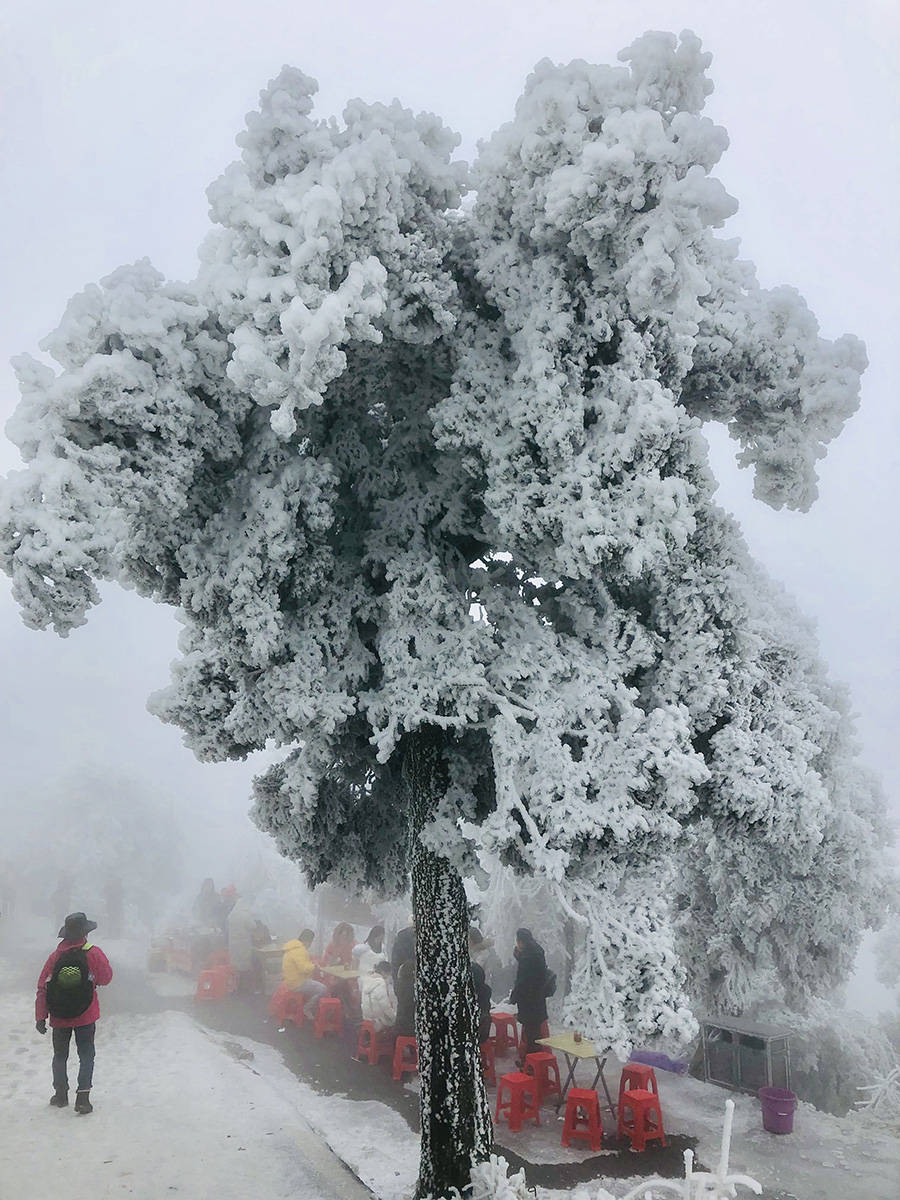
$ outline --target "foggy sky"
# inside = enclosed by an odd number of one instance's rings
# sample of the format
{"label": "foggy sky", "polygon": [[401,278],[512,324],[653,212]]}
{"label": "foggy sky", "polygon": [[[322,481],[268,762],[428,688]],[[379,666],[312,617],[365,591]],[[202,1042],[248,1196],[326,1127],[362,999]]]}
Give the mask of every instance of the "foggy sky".
{"label": "foggy sky", "polygon": [[[758,268],[763,286],[792,283],[803,293],[829,338],[850,331],[865,339],[871,364],[864,378],[862,407],[820,465],[820,499],[809,514],[775,513],[752,499],[750,477],[733,466],[732,444],[717,430],[711,435],[721,500],[739,519],[754,552],[818,623],[822,651],[834,677],[849,684],[866,762],[882,776],[893,810],[900,815],[897,687],[897,425],[895,349],[898,337],[897,114],[898,7],[888,0],[686,1],[682,3],[491,0],[285,3],[281,0],[32,3],[2,20],[3,129],[0,150],[0,260],[3,264],[0,333],[0,416],[4,422],[18,400],[9,356],[29,350],[56,325],[70,295],[122,264],[147,255],[169,278],[193,276],[196,247],[209,229],[205,188],[237,154],[233,141],[262,87],[288,62],[320,80],[317,114],[339,113],[347,99],[392,100],[436,112],[462,135],[461,156],[472,159],[476,142],[509,118],[527,73],[541,57],[608,62],[645,29],[693,29],[712,53],[715,90],[705,112],[728,129],[732,146],[715,172],[742,207],[726,228]],[[105,588],[106,602],[66,641],[22,627],[5,577],[0,577],[0,639],[5,719],[0,725],[0,828],[46,774],[82,758],[115,763],[225,821],[238,821],[244,811],[253,765],[201,766],[144,707],[148,692],[165,685],[177,630],[172,614],[117,588]],[[0,473],[18,464],[14,446],[0,441]]]}

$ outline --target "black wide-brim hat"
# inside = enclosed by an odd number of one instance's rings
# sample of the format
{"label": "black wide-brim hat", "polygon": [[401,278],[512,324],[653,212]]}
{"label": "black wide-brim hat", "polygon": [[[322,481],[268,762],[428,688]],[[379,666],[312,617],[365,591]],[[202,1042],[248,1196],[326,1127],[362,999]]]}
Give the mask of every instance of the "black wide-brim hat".
{"label": "black wide-brim hat", "polygon": [[69,940],[78,940],[85,937],[91,931],[97,928],[97,923],[89,920],[84,912],[76,912],[68,915],[58,933],[58,938]]}

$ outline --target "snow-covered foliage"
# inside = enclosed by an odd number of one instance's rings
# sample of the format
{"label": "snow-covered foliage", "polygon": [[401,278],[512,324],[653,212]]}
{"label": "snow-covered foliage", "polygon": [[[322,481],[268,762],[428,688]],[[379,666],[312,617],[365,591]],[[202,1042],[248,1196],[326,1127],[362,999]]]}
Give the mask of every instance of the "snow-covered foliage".
{"label": "snow-covered foliage", "polygon": [[470,1182],[461,1192],[454,1187],[445,1200],[531,1200],[533,1193],[526,1181],[524,1170],[520,1170],[509,1176],[509,1163],[501,1156],[492,1154],[485,1161],[473,1163]]}
{"label": "snow-covered foliage", "polygon": [[[476,871],[480,853],[540,876],[587,947],[575,973],[566,1015],[622,1052],[637,1038],[690,1035],[693,989],[738,1007],[754,991],[754,975],[776,972],[793,997],[839,975],[879,905],[884,835],[875,792],[856,764],[846,710],[785,602],[750,560],[736,528],[715,505],[701,421],[724,421],[767,504],[806,508],[815,496],[815,463],[856,405],[865,351],[854,337],[825,342],[800,296],[788,289],[766,292],[718,229],[737,206],[712,173],[728,137],[702,113],[710,55],[690,35],[645,34],[612,67],[538,65],[510,122],[485,143],[471,173],[451,156],[457,140],[434,115],[353,100],[339,122],[312,118],[313,81],[288,67],[269,85],[239,140],[243,156],[209,189],[215,231],[192,284],[166,284],[147,262],[123,268],[71,301],[59,330],[43,344],[63,370],[19,359],[23,401],[8,430],[28,464],[5,482],[0,509],[0,551],[27,624],[68,634],[98,599],[96,580],[113,579],[180,609],[183,628],[171,686],[151,701],[202,759],[239,757],[268,744],[288,751],[257,783],[255,818],[315,881],[402,891],[412,855],[432,849],[457,871]],[[410,847],[406,753],[421,731],[439,732],[447,782]]]}
{"label": "snow-covered foliage", "polygon": [[791,1087],[801,1099],[821,1110],[843,1117],[853,1108],[859,1097],[858,1088],[890,1073],[898,1059],[886,1032],[862,1014],[842,1007],[838,999],[814,998],[799,1012],[777,1005],[764,1005],[754,1010],[755,1019],[788,1027],[791,1031]]}
{"label": "snow-covered foliage", "polygon": [[900,988],[900,912],[895,911],[881,930],[875,942],[876,974],[880,983],[889,988]]}
{"label": "snow-covered foliage", "polygon": [[900,1066],[894,1066],[891,1070],[871,1084],[858,1087],[861,1096],[856,1105],[857,1109],[885,1121],[896,1122],[900,1121]]}
{"label": "snow-covered foliage", "polygon": [[[701,745],[711,776],[701,788],[698,818],[681,850],[678,928],[682,959],[689,963],[694,998],[723,1012],[742,1012],[766,990],[766,979],[777,981],[790,1008],[804,1010],[814,990],[828,991],[851,972],[862,928],[879,925],[893,886],[883,847],[891,838],[879,785],[854,759],[857,751],[846,696],[825,677],[810,629],[787,598],[757,571],[745,565],[748,587],[745,597],[726,617],[728,644],[719,655],[728,694]],[[694,683],[703,680],[703,667],[695,665]]]}

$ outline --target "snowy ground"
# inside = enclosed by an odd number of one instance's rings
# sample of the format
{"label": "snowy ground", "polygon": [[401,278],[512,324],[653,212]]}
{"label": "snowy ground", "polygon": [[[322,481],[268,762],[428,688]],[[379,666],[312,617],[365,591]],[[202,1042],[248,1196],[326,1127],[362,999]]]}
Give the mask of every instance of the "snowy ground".
{"label": "snowy ground", "polygon": [[[162,1011],[126,1012],[111,994],[99,1027],[93,1115],[85,1117],[49,1108],[50,1044],[33,1031],[32,996],[20,985],[0,996],[0,1191],[4,1200],[42,1200],[57,1193],[63,1175],[68,1200],[99,1200],[126,1195],[152,1200],[171,1195],[191,1200],[354,1200],[374,1194],[380,1200],[405,1200],[411,1193],[417,1169],[418,1139],[402,1116],[384,1103],[321,1095],[295,1076],[276,1048],[248,1039],[209,1031],[177,1007],[191,986],[175,977],[143,977],[142,987]],[[897,1133],[856,1117],[841,1120],[800,1105],[791,1137],[775,1137],[762,1131],[758,1102],[737,1095],[731,1168],[755,1176],[772,1193],[810,1200],[896,1200],[900,1193],[900,1143]],[[716,1160],[726,1093],[692,1079],[658,1073],[667,1130],[699,1137],[698,1158],[711,1165]],[[560,1125],[548,1108],[539,1131],[527,1128],[517,1136],[500,1130],[499,1139],[530,1162],[577,1162],[587,1155],[560,1149]],[[538,1200],[593,1198],[599,1184],[619,1198],[639,1179],[604,1179],[566,1191],[538,1187]],[[14,971],[0,962],[0,978],[14,978]],[[121,962],[140,963],[122,947]],[[618,1078],[613,1065],[607,1078]]]}
{"label": "snowy ground", "polygon": [[711,1166],[717,1161],[725,1099],[730,1095],[735,1103],[731,1161],[732,1170],[753,1176],[766,1187],[792,1193],[800,1200],[898,1200],[900,1193],[900,1132],[856,1114],[840,1119],[801,1102],[797,1108],[792,1135],[778,1136],[763,1131],[759,1101],[749,1095],[732,1094],[694,1079],[658,1071],[662,1106],[672,1132],[689,1132],[699,1137],[698,1156]]}
{"label": "snowy ground", "polygon": [[[696,1159],[711,1168],[718,1162],[725,1102],[729,1097],[735,1101],[731,1170],[756,1178],[769,1192],[790,1194],[801,1200],[900,1200],[900,1131],[856,1114],[841,1120],[801,1102],[796,1113],[792,1136],[775,1136],[763,1131],[759,1101],[754,1097],[729,1092],[694,1079],[657,1071],[666,1132],[697,1138]],[[521,1133],[511,1134],[504,1124],[496,1129],[497,1142],[532,1163],[569,1163],[594,1157],[590,1150],[562,1149],[560,1142],[561,1122],[551,1106],[542,1108],[540,1128],[526,1122]],[[638,1176],[627,1179],[603,1178],[602,1184],[614,1197],[622,1196],[640,1181]],[[570,1191],[537,1190],[545,1198],[568,1196],[575,1200],[592,1195],[597,1188],[583,1185]],[[604,1072],[611,1088],[616,1085],[622,1065],[611,1057]],[[606,1133],[615,1131],[608,1114],[603,1114]],[[590,1083],[579,1078],[581,1087]]]}
{"label": "snowy ground", "polygon": [[[14,993],[0,997],[0,1105],[3,1134],[0,1140],[0,1194],[9,1200],[44,1200],[63,1191],[72,1200],[130,1196],[145,1200],[177,1195],[190,1200],[244,1200],[251,1195],[266,1200],[354,1200],[371,1196],[310,1130],[280,1084],[277,1062],[267,1062],[260,1072],[252,1051],[204,1031],[186,1014],[175,1012],[103,1017],[99,1025],[92,1116],[77,1116],[72,1109],[56,1110],[47,1105],[50,1092],[50,1040],[35,1034],[29,996]],[[278,1058],[268,1047],[260,1047],[264,1057]]]}

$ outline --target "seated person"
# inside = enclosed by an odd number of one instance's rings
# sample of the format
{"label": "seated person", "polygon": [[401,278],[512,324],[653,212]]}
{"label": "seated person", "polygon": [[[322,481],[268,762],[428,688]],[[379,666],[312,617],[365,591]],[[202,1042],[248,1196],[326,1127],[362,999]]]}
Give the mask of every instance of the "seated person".
{"label": "seated person", "polygon": [[304,929],[297,938],[289,941],[283,945],[282,973],[284,984],[289,990],[305,997],[304,1013],[308,1017],[313,1017],[318,1007],[319,1000],[326,990],[325,985],[311,978],[316,968],[308,950],[316,937],[311,929]]}
{"label": "seated person", "polygon": [[395,988],[397,1007],[397,1014],[395,1028],[398,1036],[412,1037],[416,1036],[415,1025],[415,973],[416,967],[415,956],[406,960],[399,966]]}
{"label": "seated person", "polygon": [[397,1015],[397,1003],[390,985],[392,970],[389,962],[381,959],[371,973],[361,978],[361,1003],[363,1020],[371,1021],[377,1034],[394,1028]]}
{"label": "seated person", "polygon": [[374,971],[377,964],[383,960],[384,926],[376,925],[371,930],[364,942],[353,946],[352,955],[362,976],[370,974]]}
{"label": "seated person", "polygon": [[355,934],[352,926],[346,922],[340,922],[334,929],[331,940],[326,948],[322,961],[323,966],[342,966],[348,968],[352,967],[352,953],[355,942]]}

